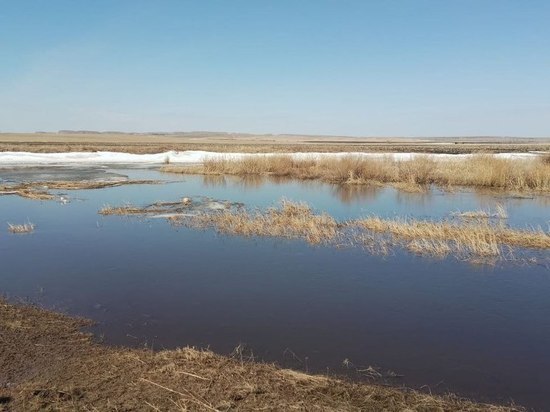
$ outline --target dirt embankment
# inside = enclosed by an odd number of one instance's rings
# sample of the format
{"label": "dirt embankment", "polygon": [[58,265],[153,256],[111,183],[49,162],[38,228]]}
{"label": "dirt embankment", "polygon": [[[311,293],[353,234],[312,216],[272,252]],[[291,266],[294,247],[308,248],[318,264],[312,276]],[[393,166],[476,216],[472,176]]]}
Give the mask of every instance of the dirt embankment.
{"label": "dirt embankment", "polygon": [[118,411],[179,411],[276,410],[405,411],[508,411],[521,409],[478,404],[450,396],[438,397],[411,391],[366,384],[352,383],[322,376],[314,376],[283,369],[267,364],[249,362],[188,348],[161,352],[109,347],[93,342],[92,337],[80,331],[89,321],[71,318],[30,306],[10,304],[0,299],[0,411],[75,411],[107,410]]}

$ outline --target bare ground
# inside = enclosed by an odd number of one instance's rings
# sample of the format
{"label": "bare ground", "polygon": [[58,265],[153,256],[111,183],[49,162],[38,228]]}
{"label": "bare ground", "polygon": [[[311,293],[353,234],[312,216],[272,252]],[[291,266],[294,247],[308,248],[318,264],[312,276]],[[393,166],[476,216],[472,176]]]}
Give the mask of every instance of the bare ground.
{"label": "bare ground", "polygon": [[506,407],[478,404],[450,395],[439,397],[408,390],[345,381],[323,376],[316,376],[279,368],[274,365],[244,361],[190,348],[158,352],[104,346],[93,341],[91,335],[81,332],[82,327],[90,324],[88,320],[77,319],[25,305],[14,305],[0,299],[0,411],[142,411],[288,410],[345,411],[519,411],[520,407]]}

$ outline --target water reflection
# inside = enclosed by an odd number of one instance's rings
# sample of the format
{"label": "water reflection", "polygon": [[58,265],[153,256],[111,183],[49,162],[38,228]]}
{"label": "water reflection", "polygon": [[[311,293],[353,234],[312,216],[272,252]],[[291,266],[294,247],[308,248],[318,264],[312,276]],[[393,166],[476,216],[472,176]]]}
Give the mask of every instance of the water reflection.
{"label": "water reflection", "polygon": [[374,200],[380,193],[382,189],[381,187],[373,185],[332,185],[331,190],[333,196],[339,199],[342,203],[346,204],[361,203],[367,200]]}
{"label": "water reflection", "polygon": [[227,185],[227,181],[225,177],[221,175],[204,175],[202,178],[202,182],[205,187],[226,187]]}
{"label": "water reflection", "polygon": [[415,205],[424,207],[430,204],[433,198],[436,194],[432,192],[428,191],[422,192],[409,192],[401,190],[395,189],[395,195],[396,203],[404,205],[417,204]]}

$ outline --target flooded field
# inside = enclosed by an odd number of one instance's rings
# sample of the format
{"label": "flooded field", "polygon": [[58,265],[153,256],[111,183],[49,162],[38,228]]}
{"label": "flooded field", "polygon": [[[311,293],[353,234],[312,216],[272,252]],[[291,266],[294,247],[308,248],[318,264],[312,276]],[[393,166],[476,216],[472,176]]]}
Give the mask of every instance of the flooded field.
{"label": "flooded field", "polygon": [[[450,391],[482,401],[517,403],[540,410],[550,403],[550,354],[550,273],[547,254],[539,251],[536,263],[502,260],[493,265],[477,265],[450,256],[442,260],[423,257],[398,249],[387,255],[374,255],[360,247],[311,246],[304,241],[254,237],[246,238],[172,225],[165,219],[136,216],[102,216],[97,212],[107,205],[146,205],[183,199],[202,199],[206,207],[211,201],[241,203],[248,208],[266,209],[284,199],[307,202],[314,210],[327,213],[341,221],[375,215],[387,218],[445,219],[458,212],[505,207],[508,217],[506,224],[514,228],[541,227],[547,231],[550,223],[550,198],[546,196],[520,197],[461,190],[450,192],[434,189],[427,193],[407,193],[391,188],[367,186],[342,186],[316,182],[231,177],[170,175],[137,165],[125,167],[61,167],[0,169],[0,183],[93,179],[124,179],[160,181],[156,184],[129,185],[93,190],[52,190],[55,200],[39,201],[10,195],[0,197],[0,254],[2,261],[0,292],[98,321],[92,331],[107,343],[151,347],[155,349],[192,345],[228,354],[240,345],[245,355],[304,371],[369,379],[441,393]],[[17,235],[8,232],[8,223],[34,223],[34,233]]]}

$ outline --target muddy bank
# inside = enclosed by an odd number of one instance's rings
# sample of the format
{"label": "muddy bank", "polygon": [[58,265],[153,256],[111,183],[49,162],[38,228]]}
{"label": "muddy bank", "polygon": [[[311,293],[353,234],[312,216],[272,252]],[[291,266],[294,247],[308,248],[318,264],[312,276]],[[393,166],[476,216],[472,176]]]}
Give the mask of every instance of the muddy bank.
{"label": "muddy bank", "polygon": [[65,410],[109,410],[124,411],[147,410],[292,410],[350,410],[377,411],[382,410],[455,411],[510,411],[523,409],[473,403],[453,396],[438,397],[413,391],[366,384],[351,383],[329,377],[308,375],[298,372],[280,369],[273,365],[252,362],[239,356],[226,357],[189,348],[156,352],[135,349],[107,347],[94,341],[91,335],[81,332],[81,328],[91,323],[86,320],[73,318],[25,305],[15,305],[0,299],[0,411]]}

